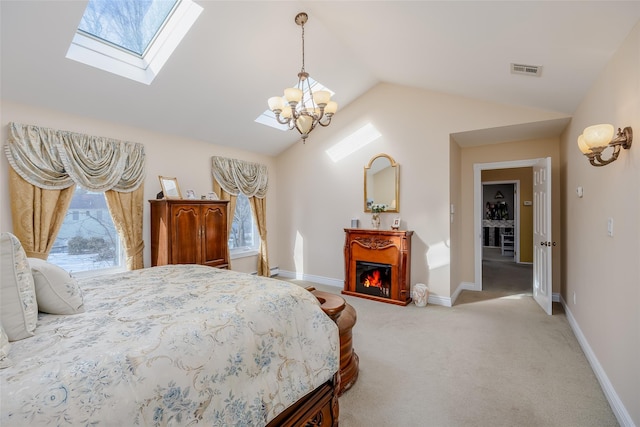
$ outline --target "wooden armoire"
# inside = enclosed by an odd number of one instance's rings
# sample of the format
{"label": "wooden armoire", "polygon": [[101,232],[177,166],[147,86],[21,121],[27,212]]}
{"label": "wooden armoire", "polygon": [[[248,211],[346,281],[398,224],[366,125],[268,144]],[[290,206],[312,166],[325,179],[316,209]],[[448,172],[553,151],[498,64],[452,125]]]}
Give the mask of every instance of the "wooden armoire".
{"label": "wooden armoire", "polygon": [[227,230],[228,218],[228,201],[196,200],[183,200],[163,199],[161,200],[150,200],[151,212],[151,260],[152,266],[172,264],[199,264],[221,268],[228,268],[228,234]]}

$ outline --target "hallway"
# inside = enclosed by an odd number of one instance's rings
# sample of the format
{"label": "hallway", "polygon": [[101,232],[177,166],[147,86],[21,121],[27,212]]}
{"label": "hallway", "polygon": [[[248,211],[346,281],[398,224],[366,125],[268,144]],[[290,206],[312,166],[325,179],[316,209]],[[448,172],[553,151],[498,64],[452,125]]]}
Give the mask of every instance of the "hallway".
{"label": "hallway", "polygon": [[502,293],[506,295],[511,294],[532,294],[533,264],[516,264],[513,257],[502,256],[500,248],[487,247],[483,247],[482,274],[483,291]]}

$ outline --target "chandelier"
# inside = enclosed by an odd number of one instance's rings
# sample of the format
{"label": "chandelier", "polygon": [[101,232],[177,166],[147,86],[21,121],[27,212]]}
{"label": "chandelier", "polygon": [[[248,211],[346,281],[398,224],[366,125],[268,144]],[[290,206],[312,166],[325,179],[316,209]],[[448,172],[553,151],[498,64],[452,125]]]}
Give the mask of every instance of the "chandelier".
{"label": "chandelier", "polygon": [[303,12],[296,15],[295,20],[296,24],[302,27],[302,67],[298,75],[298,82],[296,86],[284,90],[284,97],[272,97],[268,99],[269,108],[275,115],[276,119],[280,124],[287,125],[289,130],[296,129],[300,134],[304,143],[308,135],[318,124],[324,127],[329,125],[332,117],[337,110],[338,106],[336,102],[330,100],[332,94],[325,90],[312,91],[308,73],[305,70],[304,26],[308,19],[308,15]]}

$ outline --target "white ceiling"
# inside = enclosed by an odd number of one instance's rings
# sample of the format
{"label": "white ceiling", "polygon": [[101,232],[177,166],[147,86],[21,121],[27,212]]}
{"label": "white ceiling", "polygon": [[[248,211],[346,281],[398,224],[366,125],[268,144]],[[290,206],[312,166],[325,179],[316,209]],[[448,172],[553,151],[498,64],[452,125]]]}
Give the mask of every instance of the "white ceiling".
{"label": "white ceiling", "polygon": [[[491,101],[572,114],[605,65],[640,19],[640,1],[291,1],[197,1],[205,10],[150,87],[64,58],[87,2],[83,1],[0,1],[1,26],[1,98],[48,108],[272,155],[276,155],[299,140],[297,131],[283,132],[253,122],[267,108],[266,99],[294,84],[301,64],[300,28],[294,22],[294,16],[302,10],[310,14],[305,29],[306,71],[337,93],[334,97],[342,109],[380,81]],[[462,145],[475,145],[489,141],[523,139],[560,134],[568,120],[553,121],[499,129],[483,129],[453,136]],[[544,66],[541,78],[509,74],[511,62]],[[339,121],[340,109],[333,120]]]}

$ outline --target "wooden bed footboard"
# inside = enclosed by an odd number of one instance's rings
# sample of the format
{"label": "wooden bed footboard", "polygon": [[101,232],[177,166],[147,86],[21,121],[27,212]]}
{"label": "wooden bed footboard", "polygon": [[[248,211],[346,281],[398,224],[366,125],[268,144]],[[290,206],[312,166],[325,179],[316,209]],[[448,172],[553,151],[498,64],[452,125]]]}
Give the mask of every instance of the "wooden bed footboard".
{"label": "wooden bed footboard", "polygon": [[327,382],[308,394],[281,413],[268,424],[267,427],[329,427],[338,427],[339,419],[339,406],[338,402],[339,378],[339,373],[335,374],[333,379]]}

